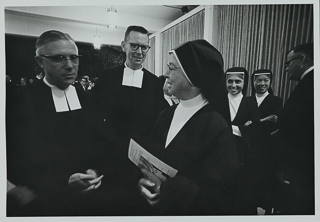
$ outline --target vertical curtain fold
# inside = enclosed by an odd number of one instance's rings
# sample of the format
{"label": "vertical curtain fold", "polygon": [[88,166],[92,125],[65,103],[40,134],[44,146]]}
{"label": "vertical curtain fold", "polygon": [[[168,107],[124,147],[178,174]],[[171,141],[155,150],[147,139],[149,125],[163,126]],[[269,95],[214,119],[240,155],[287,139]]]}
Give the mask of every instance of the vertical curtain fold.
{"label": "vertical curtain fold", "polygon": [[151,47],[149,50],[143,65],[144,67],[145,68],[154,74],[155,72],[155,37],[149,39],[149,44]]}
{"label": "vertical curtain fold", "polygon": [[164,73],[167,69],[168,52],[172,49],[188,41],[199,39],[203,39],[204,33],[204,10],[202,10],[197,13],[181,22],[174,26],[164,31],[160,34],[162,55],[162,73]]}
{"label": "vertical curtain fold", "polygon": [[[223,56],[225,63],[225,69],[236,66],[242,66],[246,68],[250,74],[255,70],[264,68],[271,69],[274,74],[274,79],[272,86],[274,93],[286,100],[294,88],[297,83],[289,80],[286,74],[284,65],[287,53],[295,46],[304,43],[313,42],[313,5],[309,4],[301,5],[292,4],[290,5],[218,5],[218,14],[216,17],[218,21],[218,27],[212,30],[215,37],[213,44],[219,49]],[[249,84],[247,96],[251,94],[251,84]]]}

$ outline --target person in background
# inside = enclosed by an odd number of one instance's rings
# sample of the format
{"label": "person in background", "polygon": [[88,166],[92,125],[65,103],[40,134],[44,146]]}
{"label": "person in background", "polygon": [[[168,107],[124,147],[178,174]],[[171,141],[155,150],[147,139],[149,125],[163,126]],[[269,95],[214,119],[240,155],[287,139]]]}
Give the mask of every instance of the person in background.
{"label": "person in background", "polygon": [[42,68],[37,65],[36,64],[35,71],[36,75],[35,76],[33,79],[34,79],[34,81],[42,80],[44,76],[44,73]]}
{"label": "person in background", "polygon": [[[150,48],[149,43],[148,31],[144,28],[140,26],[129,26],[125,33],[124,39],[121,43],[122,50],[126,55],[125,64],[105,70],[99,77],[92,92],[95,97],[103,117],[108,140],[111,148],[109,165],[106,165],[105,157],[101,155],[101,169],[111,172],[113,175],[109,178],[110,184],[106,184],[105,190],[114,195],[114,199],[106,198],[110,203],[113,208],[109,213],[115,215],[134,215],[139,214],[139,208],[141,206],[134,201],[141,198],[135,188],[138,180],[135,176],[135,167],[128,157],[129,142],[131,138],[142,145],[152,129],[156,117],[162,109],[168,106],[164,98],[161,84],[159,78],[147,70],[142,65],[147,55]],[[101,214],[107,214],[102,207]],[[100,206],[106,206],[103,202]]]}
{"label": "person in background", "polygon": [[288,74],[291,81],[298,81],[297,85],[286,102],[279,118],[279,136],[282,143],[279,147],[282,151],[279,163],[279,177],[282,183],[282,190],[280,199],[279,210],[281,214],[290,215],[315,215],[315,181],[314,136],[314,62],[313,51],[314,53],[313,43],[307,43],[297,46],[288,53],[285,70]]}
{"label": "person in background", "polygon": [[[98,176],[94,163],[95,159],[93,155],[97,153],[98,141],[105,148],[103,142],[102,123],[100,129],[94,102],[86,93],[71,85],[77,77],[79,61],[78,49],[74,41],[68,34],[53,30],[43,32],[36,42],[36,61],[44,71],[45,76],[42,81],[35,82],[32,87],[29,87],[17,94],[8,110],[6,118],[7,153],[7,179],[15,187],[8,192],[7,212],[9,216],[60,216],[83,215],[89,214],[92,204],[89,193],[101,185],[102,176]],[[10,207],[18,207],[11,210]]]}
{"label": "person in background", "polygon": [[255,151],[256,154],[254,160],[255,178],[256,186],[255,195],[257,199],[258,206],[261,207],[265,214],[270,214],[274,213],[275,201],[275,194],[277,191],[278,184],[276,178],[276,161],[275,157],[277,154],[276,145],[272,135],[278,128],[278,118],[281,112],[283,106],[282,99],[274,95],[271,87],[273,75],[270,69],[259,69],[254,71],[251,76],[252,90],[251,100],[258,104],[260,115],[260,130],[259,145]]}
{"label": "person in background", "polygon": [[20,91],[26,88],[27,86],[27,82],[28,84],[27,79],[26,77],[21,77],[20,80],[20,84],[19,82],[17,89],[18,87],[19,92]]}
{"label": "person in background", "polygon": [[[233,214],[233,199],[238,167],[235,142],[231,132],[229,111],[223,66],[223,60],[220,52],[205,40],[195,40],[186,43],[169,52],[168,66],[169,70],[165,75],[167,79],[168,92],[180,98],[180,103],[164,110],[158,116],[147,150],[158,158],[178,171],[174,177],[164,178],[145,168],[141,170],[144,176],[139,180],[138,187],[141,193],[153,209],[156,215],[218,215]],[[149,211],[147,207],[144,211]]]}
{"label": "person in background", "polygon": [[90,80],[88,76],[83,76],[81,79],[80,83],[84,90],[85,91],[87,91],[89,86]]}
{"label": "person in background", "polygon": [[235,67],[227,69],[226,73],[226,87],[228,91],[228,96],[230,111],[233,135],[234,135],[236,143],[239,161],[239,189],[238,206],[239,214],[257,214],[257,208],[254,195],[252,194],[253,186],[251,179],[252,175],[252,160],[254,159],[253,152],[256,147],[256,142],[258,134],[258,128],[260,121],[259,110],[257,104],[255,103],[249,98],[245,97],[249,79],[247,70],[242,67]]}

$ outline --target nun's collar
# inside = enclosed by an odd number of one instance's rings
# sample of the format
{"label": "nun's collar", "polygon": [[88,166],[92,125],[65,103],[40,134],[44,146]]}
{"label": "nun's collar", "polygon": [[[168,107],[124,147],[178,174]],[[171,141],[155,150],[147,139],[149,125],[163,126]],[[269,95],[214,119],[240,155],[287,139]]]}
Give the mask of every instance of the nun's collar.
{"label": "nun's collar", "polygon": [[258,98],[262,97],[266,97],[269,93],[267,90],[265,93],[261,94],[256,93],[256,97],[260,97]]}
{"label": "nun's collar", "polygon": [[207,100],[203,95],[201,92],[199,95],[191,99],[187,100],[180,100],[180,102],[181,106],[187,108],[191,108],[198,105],[203,104],[205,102],[207,102]]}
{"label": "nun's collar", "polygon": [[243,95],[241,91],[240,93],[236,94],[238,95],[233,95],[229,93],[228,94],[228,98],[231,99],[236,99],[241,97],[242,99]]}

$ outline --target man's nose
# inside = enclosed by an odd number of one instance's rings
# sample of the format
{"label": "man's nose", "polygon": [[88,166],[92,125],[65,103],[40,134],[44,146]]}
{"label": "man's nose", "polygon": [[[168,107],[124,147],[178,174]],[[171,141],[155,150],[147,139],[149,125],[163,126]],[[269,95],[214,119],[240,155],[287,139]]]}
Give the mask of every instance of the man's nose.
{"label": "man's nose", "polygon": [[69,68],[73,68],[74,64],[73,63],[70,59],[66,59],[65,64],[65,66]]}
{"label": "man's nose", "polygon": [[140,45],[136,51],[136,53],[142,54],[142,51]]}

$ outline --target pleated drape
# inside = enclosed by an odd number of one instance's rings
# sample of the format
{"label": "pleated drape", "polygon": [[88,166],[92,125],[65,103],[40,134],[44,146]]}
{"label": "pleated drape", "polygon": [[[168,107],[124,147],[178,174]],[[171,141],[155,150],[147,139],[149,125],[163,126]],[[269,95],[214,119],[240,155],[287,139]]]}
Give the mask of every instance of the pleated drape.
{"label": "pleated drape", "polygon": [[143,64],[144,68],[145,68],[150,71],[150,72],[155,73],[155,37],[149,39],[149,44],[151,47],[149,50],[145,60]]}
{"label": "pleated drape", "polygon": [[202,10],[178,24],[166,30],[160,34],[162,55],[162,73],[164,73],[167,69],[168,52],[172,49],[188,41],[199,39],[202,39],[204,35],[204,10]]}
{"label": "pleated drape", "polygon": [[[217,19],[217,28],[212,30],[214,38],[213,43],[222,54],[225,62],[225,69],[236,66],[241,66],[246,68],[250,74],[257,69],[271,69],[274,75],[274,79],[272,86],[275,95],[279,95],[285,102],[298,82],[289,81],[284,65],[288,52],[295,46],[309,42],[313,42],[313,5],[293,5],[238,5],[218,6],[217,14],[215,18]],[[249,84],[247,95],[251,95],[251,84]]]}

